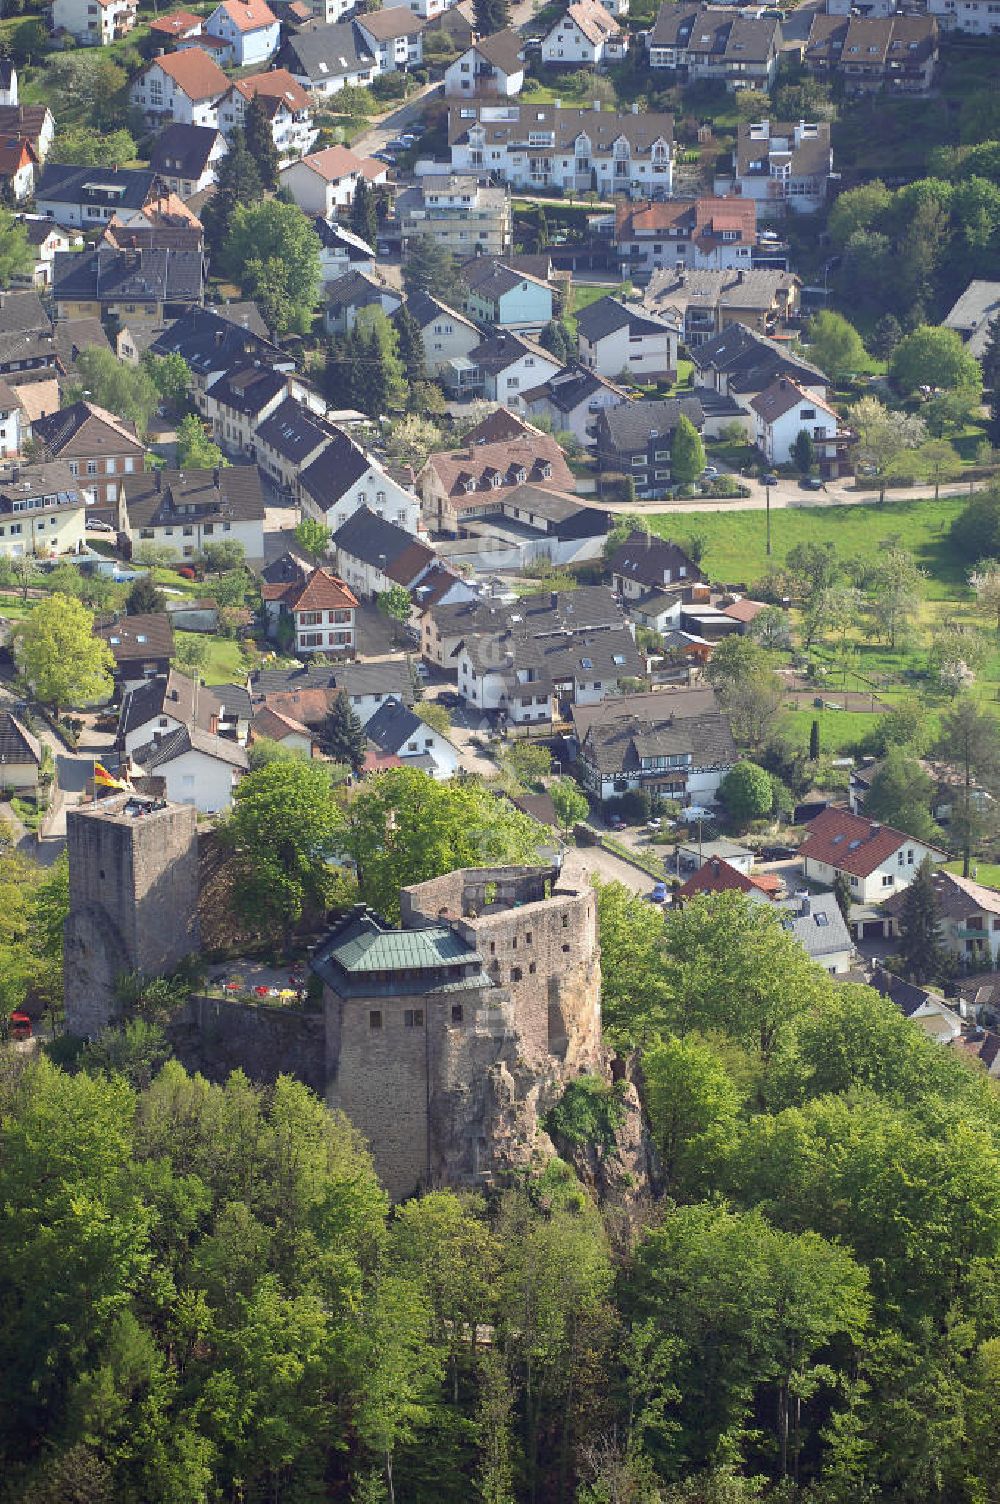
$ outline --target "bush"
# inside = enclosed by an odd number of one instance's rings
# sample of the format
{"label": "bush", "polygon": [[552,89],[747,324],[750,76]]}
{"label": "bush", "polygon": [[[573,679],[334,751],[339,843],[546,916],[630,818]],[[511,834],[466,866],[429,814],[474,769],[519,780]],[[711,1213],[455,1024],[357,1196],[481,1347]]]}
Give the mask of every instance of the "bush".
{"label": "bush", "polygon": [[612,1148],[618,1131],[625,1121],[624,1083],[608,1084],[596,1077],[582,1076],[568,1084],[560,1100],[545,1116],[542,1124],[554,1140],[578,1146],[583,1145],[607,1149]]}

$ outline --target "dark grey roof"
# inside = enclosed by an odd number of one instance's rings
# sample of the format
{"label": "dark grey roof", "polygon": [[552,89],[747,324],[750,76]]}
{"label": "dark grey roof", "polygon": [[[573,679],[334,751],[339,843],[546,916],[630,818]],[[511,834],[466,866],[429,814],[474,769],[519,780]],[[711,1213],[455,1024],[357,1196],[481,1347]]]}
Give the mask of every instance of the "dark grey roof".
{"label": "dark grey roof", "polygon": [[165,127],[155,139],[150,152],[150,169],[166,176],[176,176],[188,179],[197,179],[204,171],[221,133],[214,127],[172,122]]}
{"label": "dark grey roof", "polygon": [[665,721],[671,718],[677,720],[700,716],[713,715],[718,712],[718,703],[715,691],[710,685],[700,684],[694,687],[664,687],[651,691],[632,694],[593,705],[578,705],[573,707],[572,716],[577,735],[582,739],[592,725],[604,725],[630,715],[644,721]]}
{"label": "dark grey roof", "polygon": [[330,442],[299,476],[299,484],[324,511],[334,504],[369,470],[372,460],[342,429],[330,424]]}
{"label": "dark grey roof", "polygon": [[34,290],[0,292],[0,334],[31,332],[50,332],[51,322],[42,305],[38,295]]}
{"label": "dark grey roof", "polygon": [[[567,414],[571,413],[582,403],[588,401],[598,393],[609,390],[609,383],[594,372],[581,365],[574,364],[555,374],[544,384],[524,394],[525,399],[531,401],[544,400],[558,411]],[[621,401],[627,400],[623,392]]]}
{"label": "dark grey roof", "polygon": [[0,713],[0,756],[5,764],[14,764],[32,762],[37,766],[41,764],[42,754],[41,745],[37,739],[10,711],[5,710]]}
{"label": "dark grey roof", "polygon": [[524,354],[532,354],[557,367],[561,363],[549,352],[526,338],[508,331],[498,331],[485,337],[469,354],[469,360],[482,371],[501,372],[509,367]]}
{"label": "dark grey roof", "polygon": [[627,328],[630,336],[648,335],[677,330],[676,322],[649,313],[640,306],[628,305],[613,297],[605,297],[590,304],[577,315],[577,325],[579,334],[592,343]]}
{"label": "dark grey roof", "polygon": [[929,1001],[931,993],[916,985],[885,971],[878,965],[873,973],[870,984],[881,995],[895,1004],[906,1017],[910,1017]]}
{"label": "dark grey roof", "polygon": [[797,940],[810,957],[819,959],[832,953],[853,950],[852,941],[838,903],[832,893],[812,894],[806,901],[793,897],[778,904],[783,911],[781,921],[783,925]]}
{"label": "dark grey roof", "polygon": [[101,244],[95,250],[57,252],[54,258],[52,290],[55,300],[105,303],[131,300],[195,303],[202,298],[205,266],[201,251],[154,249],[120,250]]}
{"label": "dark grey roof", "polygon": [[347,252],[349,261],[364,260],[373,260],[376,254],[375,249],[345,226],[327,220],[321,216],[317,216],[312,223],[323,247],[329,249],[339,249]]}
{"label": "dark grey roof", "polygon": [[61,319],[53,326],[52,342],[56,358],[67,372],[72,370],[81,351],[94,348],[107,350],[111,347],[99,318],[92,317]]}
{"label": "dark grey roof", "polygon": [[121,168],[116,166],[83,166],[59,163],[49,160],[36,178],[35,199],[40,208],[43,203],[61,203],[106,208],[114,212],[126,209],[141,209],[154,194],[160,183],[154,170]]}
{"label": "dark grey roof", "polygon": [[165,611],[121,617],[118,621],[95,622],[94,633],[107,642],[117,663],[140,659],[172,657],[174,649],[173,629]]}
{"label": "dark grey roof", "polygon": [[139,727],[145,726],[152,718],[161,715],[167,686],[167,676],[159,675],[142,682],[127,692],[123,699],[119,716],[118,735],[120,740]]}
{"label": "dark grey roof", "polygon": [[244,364],[228,368],[207,388],[206,395],[216,402],[252,418],[261,413],[266,406],[289,385],[286,373],[256,364]]}
{"label": "dark grey roof", "polygon": [[646,399],[624,403],[612,408],[602,410],[598,417],[598,427],[602,434],[606,434],[613,448],[625,453],[638,450],[645,451],[652,436],[662,437],[672,434],[681,416],[687,416],[697,429],[701,429],[704,419],[700,402],[695,398]]}
{"label": "dark grey roof", "polygon": [[129,523],[132,529],[180,524],[193,521],[263,521],[265,512],[259,472],[256,466],[238,465],[212,470],[167,470],[121,477]]}
{"label": "dark grey roof", "polygon": [[318,83],[375,67],[375,59],[352,21],[330,24],[319,22],[304,25],[287,39],[276,60],[278,66],[286,66],[293,74]]}
{"label": "dark grey roof", "polygon": [[287,550],[260,570],[262,582],[273,584],[283,584],[304,583],[310,571],[311,567]]}
{"label": "dark grey roof", "polygon": [[131,756],[146,772],[152,772],[190,751],[195,751],[220,760],[241,769],[248,768],[248,755],[246,749],[233,740],[190,726],[181,727],[132,751]]}
{"label": "dark grey roof", "polygon": [[236,718],[249,721],[252,715],[252,707],[249,693],[245,686],[228,683],[208,686],[209,691],[218,699],[224,715],[228,718]]}
{"label": "dark grey roof", "polygon": [[376,305],[380,306],[384,297],[394,298],[400,305],[403,301],[403,293],[358,270],[350,270],[324,287],[324,296],[329,308],[359,308]]}
{"label": "dark grey roof", "polygon": [[11,513],[17,503],[19,512],[25,500],[32,501],[31,511],[36,511],[40,508],[47,512],[73,507],[78,508],[86,504],[77,480],[65,460],[50,460],[21,466],[0,479],[0,513]]}
{"label": "dark grey roof", "polygon": [[[600,681],[606,684],[623,678],[642,677],[645,671],[643,659],[628,629],[623,626],[591,632],[577,632],[568,637],[560,635],[515,639],[512,645],[513,671],[532,669],[544,683],[569,679],[586,682]],[[509,683],[508,693],[515,699],[520,688],[529,693],[532,685]]]}
{"label": "dark grey roof", "polygon": [[367,507],[360,507],[333,535],[332,542],[335,547],[373,567],[382,567],[385,573],[392,574],[395,566],[413,554],[414,576],[420,572],[419,561],[423,560],[423,568],[436,558],[433,550],[400,527],[379,517]]}
{"label": "dark grey roof", "polygon": [[426,724],[413,712],[396,699],[389,699],[383,703],[365,726],[365,734],[381,751],[391,754],[398,754],[400,748]]}
{"label": "dark grey roof", "polygon": [[464,314],[423,291],[417,291],[408,297],[406,307],[422,330],[443,315],[476,330],[475,324]]}
{"label": "dark grey roof", "polygon": [[414,697],[411,670],[404,659],[351,664],[300,666],[289,669],[260,669],[250,675],[248,685],[252,703],[258,704],[270,696],[291,693],[301,690],[342,690],[349,695],[390,695],[406,704],[412,704]]}
{"label": "dark grey roof", "polygon": [[654,589],[661,589],[667,583],[673,584],[682,578],[687,584],[703,579],[701,572],[682,548],[671,541],[636,531],[616,550],[609,563],[608,567],[612,574],[618,574]]}
{"label": "dark grey roof", "polygon": [[625,771],[638,770],[642,757],[690,754],[694,766],[715,769],[728,767],[736,762],[738,755],[728,722],[719,711],[682,718],[670,716],[643,717],[624,711],[617,718],[591,724],[587,730],[581,745],[581,755],[603,774],[612,775]]}
{"label": "dark grey roof", "polygon": [[332,426],[293,397],[287,396],[279,405],[256,429],[256,440],[272,449],[292,464],[298,464],[315,450],[317,446],[333,436],[335,432]]}
{"label": "dark grey roof", "polygon": [[828,386],[830,381],[817,366],[791,353],[783,346],[740,323],[732,323],[689,352],[695,366],[699,370],[715,370],[726,375],[731,389],[742,391],[761,391],[778,376],[785,375],[813,386],[820,382]]}
{"label": "dark grey roof", "polygon": [[158,356],[177,353],[182,355],[196,376],[204,376],[213,371],[221,371],[252,359],[265,366],[290,368],[294,363],[285,352],[255,331],[250,316],[246,315],[246,324],[235,317],[236,307],[221,309],[192,308],[162,333],[150,347],[151,353]]}

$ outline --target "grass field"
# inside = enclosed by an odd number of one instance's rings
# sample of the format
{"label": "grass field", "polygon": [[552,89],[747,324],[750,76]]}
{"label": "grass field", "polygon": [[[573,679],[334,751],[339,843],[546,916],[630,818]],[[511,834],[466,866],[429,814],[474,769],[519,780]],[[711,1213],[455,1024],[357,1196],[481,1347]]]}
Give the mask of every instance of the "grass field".
{"label": "grass field", "polygon": [[[973,859],[972,869],[975,873],[975,881],[985,886],[1000,889],[1000,864],[990,863]],[[961,876],[963,864],[961,860],[945,863],[945,870]]]}
{"label": "grass field", "polygon": [[239,645],[235,640],[228,640],[217,637],[209,637],[205,634],[176,631],[175,640],[178,646],[189,638],[208,644],[208,655],[204,667],[198,671],[207,684],[227,682],[244,683],[246,679],[246,669]]}

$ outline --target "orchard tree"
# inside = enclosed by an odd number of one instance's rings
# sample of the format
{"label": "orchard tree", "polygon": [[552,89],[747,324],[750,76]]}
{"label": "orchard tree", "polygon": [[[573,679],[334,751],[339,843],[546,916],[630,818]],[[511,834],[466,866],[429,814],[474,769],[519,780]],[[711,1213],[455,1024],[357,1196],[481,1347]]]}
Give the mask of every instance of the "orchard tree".
{"label": "orchard tree", "polygon": [[206,542],[201,551],[207,572],[220,576],[231,571],[245,570],[246,564],[246,552],[243,544],[236,540],[218,540]]}
{"label": "orchard tree", "polygon": [[704,469],[706,464],[704,445],[696,428],[689,418],[682,414],[679,418],[671,440],[671,478],[674,483],[684,486],[693,485]]}
{"label": "orchard tree", "polygon": [[891,543],[882,548],[868,575],[868,606],[875,629],[894,651],[900,637],[912,626],[919,610],[925,574],[908,551]]}
{"label": "orchard tree", "polygon": [[982,560],[969,575],[969,583],[975,592],[979,608],[996,620],[996,629],[1000,634],[1000,559],[988,558]]}
{"label": "orchard tree", "polygon": [[328,861],[335,849],[339,820],[332,800],[329,770],[322,764],[303,762],[276,762],[246,775],[235,788],[231,812],[221,827],[222,836],[235,855],[240,875],[234,890],[239,908],[249,922],[259,924],[288,940],[295,925],[306,913],[322,914],[332,878]]}
{"label": "orchard tree", "polygon": [[15,660],[21,675],[34,697],[57,713],[67,705],[83,706],[108,698],[113,688],[114,657],[106,641],[94,635],[94,614],[75,598],[56,593],[41,599],[17,629],[15,637]]}
{"label": "orchard tree", "polygon": [[923,472],[933,481],[935,500],[939,499],[941,482],[955,478],[960,473],[961,461],[957,451],[951,443],[942,438],[933,438],[924,443],[915,453],[915,457]]}
{"label": "orchard tree", "polygon": [[859,458],[871,467],[879,485],[879,503],[884,503],[887,481],[896,471],[904,455],[919,448],[927,439],[926,426],[920,418],[910,414],[889,409],[875,397],[864,397],[850,408],[850,422],[859,435]]}

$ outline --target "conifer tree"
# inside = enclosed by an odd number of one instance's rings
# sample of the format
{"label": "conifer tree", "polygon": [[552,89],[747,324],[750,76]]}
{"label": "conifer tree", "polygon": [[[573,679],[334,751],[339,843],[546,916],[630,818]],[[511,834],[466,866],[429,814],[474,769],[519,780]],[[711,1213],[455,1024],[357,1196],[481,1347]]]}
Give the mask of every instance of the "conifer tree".
{"label": "conifer tree", "polygon": [[904,895],[900,924],[901,939],[900,952],[907,975],[916,982],[921,983],[931,980],[939,974],[944,956],[940,930],[940,908],[933,881],[933,871],[929,857],[925,857]]}
{"label": "conifer tree", "polygon": [[336,762],[349,765],[355,773],[359,772],[364,762],[367,742],[361,722],[352,707],[345,692],[341,691],[337,696],[326,718],[323,728],[323,741],[328,752]]}
{"label": "conifer tree", "polygon": [[696,428],[689,418],[681,414],[675,429],[671,446],[671,476],[674,483],[683,486],[692,485],[701,473],[706,463],[704,446]]}
{"label": "conifer tree", "polygon": [[233,133],[229,150],[219,163],[215,190],[204,210],[203,221],[207,243],[213,252],[218,254],[228,238],[234,214],[238,206],[260,202],[263,190],[260,173],[254,159],[247,147],[245,136],[240,129]]}
{"label": "conifer tree", "polygon": [[359,177],[353,196],[351,215],[351,230],[368,245],[375,249],[377,242],[377,218],[374,192],[365,177]]}
{"label": "conifer tree", "polygon": [[278,183],[279,155],[273,138],[271,124],[260,98],[254,95],[245,112],[244,123],[244,136],[247,149],[255,163],[264,188],[273,191],[277,189]]}
{"label": "conifer tree", "polygon": [[422,332],[416,320],[404,303],[399,309],[393,320],[397,338],[399,357],[403,363],[407,382],[411,384],[426,381],[425,353]]}
{"label": "conifer tree", "polygon": [[846,923],[849,919],[852,900],[850,878],[846,872],[841,871],[837,873],[834,883],[833,890],[834,897]]}

